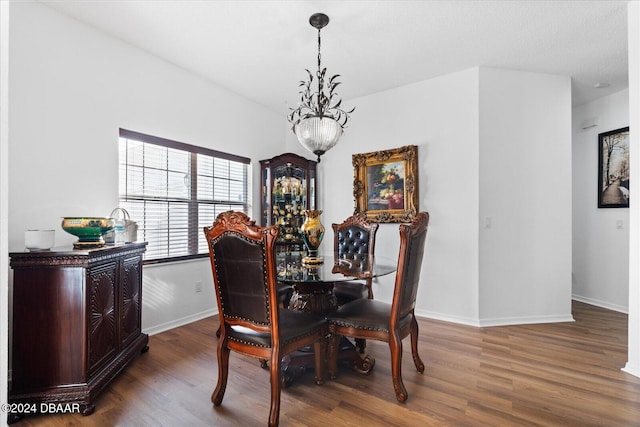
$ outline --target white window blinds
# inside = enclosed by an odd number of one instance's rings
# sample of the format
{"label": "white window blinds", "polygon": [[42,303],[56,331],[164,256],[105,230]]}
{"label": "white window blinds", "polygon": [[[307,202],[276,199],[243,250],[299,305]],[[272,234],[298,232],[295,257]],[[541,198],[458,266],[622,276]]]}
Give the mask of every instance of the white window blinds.
{"label": "white window blinds", "polygon": [[202,227],[212,224],[219,213],[231,209],[248,213],[248,167],[250,159],[122,129],[120,129],[119,150],[120,206],[126,208],[132,219],[138,223],[138,239],[148,242],[145,260],[161,262],[203,256],[208,253]]}

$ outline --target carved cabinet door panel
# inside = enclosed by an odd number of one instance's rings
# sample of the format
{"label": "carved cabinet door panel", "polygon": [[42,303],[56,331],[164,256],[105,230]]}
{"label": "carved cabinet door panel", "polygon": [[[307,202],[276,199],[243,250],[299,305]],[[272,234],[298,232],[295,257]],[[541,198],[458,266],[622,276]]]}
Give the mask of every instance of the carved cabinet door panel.
{"label": "carved cabinet door panel", "polygon": [[93,373],[113,357],[118,350],[116,346],[117,323],[115,302],[117,293],[116,285],[117,281],[117,262],[112,262],[90,268],[87,272],[87,289],[89,301],[89,327],[88,336],[89,374]]}
{"label": "carved cabinet door panel", "polygon": [[47,266],[47,268],[14,266],[13,307],[13,339],[12,392],[19,393],[47,389],[53,384],[68,385],[82,382],[86,379],[85,346],[85,272],[83,268]]}
{"label": "carved cabinet door panel", "polygon": [[142,283],[141,257],[134,257],[122,261],[121,272],[121,296],[119,300],[121,305],[120,310],[120,338],[121,346],[124,346],[141,334],[141,281]]}

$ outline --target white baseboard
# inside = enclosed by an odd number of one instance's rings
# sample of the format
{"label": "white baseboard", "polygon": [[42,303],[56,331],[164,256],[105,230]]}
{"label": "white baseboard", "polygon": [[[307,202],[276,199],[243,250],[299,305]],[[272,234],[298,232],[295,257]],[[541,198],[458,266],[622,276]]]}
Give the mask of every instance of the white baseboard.
{"label": "white baseboard", "polygon": [[572,315],[550,315],[546,316],[515,317],[487,319],[480,319],[480,327],[504,326],[517,325],[534,324],[553,323],[574,322],[575,320]]}
{"label": "white baseboard", "polygon": [[571,322],[575,321],[572,315],[557,315],[541,316],[519,317],[498,318],[490,319],[477,319],[455,316],[447,315],[440,313],[425,311],[416,311],[416,316],[437,320],[477,327],[507,326],[512,325],[550,323]]}
{"label": "white baseboard", "polygon": [[415,310],[415,316],[420,317],[436,320],[465,325],[478,327],[479,325],[478,320],[473,318],[464,317],[458,316],[454,316],[447,314],[440,313],[428,311],[419,310]]}
{"label": "white baseboard", "polygon": [[187,316],[145,329],[143,332],[148,334],[153,335],[178,327],[212,316],[218,314],[218,309],[211,309],[202,312]]}
{"label": "white baseboard", "polygon": [[620,369],[623,371],[629,374],[636,376],[636,377],[640,377],[640,366],[630,363],[632,362],[627,362],[627,363],[624,368]]}
{"label": "white baseboard", "polygon": [[[477,327],[503,326],[525,324],[549,323],[574,322],[573,316],[569,315],[560,315],[521,317],[517,317],[486,319],[477,319],[466,317],[456,316],[430,311],[416,310],[416,316],[436,320]],[[218,314],[217,309],[211,309],[145,329],[143,332],[153,335],[209,317]],[[627,308],[588,298],[573,295],[572,298],[577,301],[624,313],[628,312]]]}
{"label": "white baseboard", "polygon": [[626,307],[595,299],[573,294],[571,299],[581,302],[592,305],[611,310],[623,313],[628,315],[628,307]]}

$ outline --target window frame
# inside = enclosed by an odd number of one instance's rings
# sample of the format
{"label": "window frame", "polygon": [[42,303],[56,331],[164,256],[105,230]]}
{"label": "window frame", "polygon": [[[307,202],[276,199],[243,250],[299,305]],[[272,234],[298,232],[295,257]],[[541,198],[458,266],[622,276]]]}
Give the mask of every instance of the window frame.
{"label": "window frame", "polygon": [[[249,182],[251,163],[251,159],[249,158],[168,139],[120,128],[118,142],[119,146],[122,138],[187,152],[189,156],[189,198],[184,201],[188,207],[187,248],[188,254],[149,259],[144,259],[142,264],[157,264],[190,260],[208,257],[208,252],[198,253],[198,242],[203,236],[198,217],[198,208],[201,204],[210,205],[236,205],[242,208],[242,211],[248,214],[251,187]],[[197,162],[198,154],[207,156],[217,159],[232,161],[245,164],[243,181],[245,185],[244,192],[245,196],[243,202],[236,202],[229,200],[218,200],[198,199],[198,175]],[[123,194],[119,183],[118,200],[121,205],[133,201],[170,202],[178,200],[167,197],[128,196],[125,183],[125,190]],[[125,160],[121,159],[119,154],[118,165],[119,182],[123,179],[122,174],[122,166],[125,165],[125,175],[129,163]]]}

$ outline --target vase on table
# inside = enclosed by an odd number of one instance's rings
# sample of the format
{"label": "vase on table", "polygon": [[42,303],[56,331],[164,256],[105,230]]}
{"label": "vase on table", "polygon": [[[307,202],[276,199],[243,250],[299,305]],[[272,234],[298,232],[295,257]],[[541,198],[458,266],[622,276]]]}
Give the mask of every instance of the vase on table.
{"label": "vase on table", "polygon": [[300,229],[300,233],[305,244],[308,250],[308,255],[301,260],[304,265],[313,265],[322,264],[323,262],[322,258],[318,256],[318,249],[324,236],[325,229],[320,220],[320,216],[323,210],[305,210],[304,214],[306,218]]}

